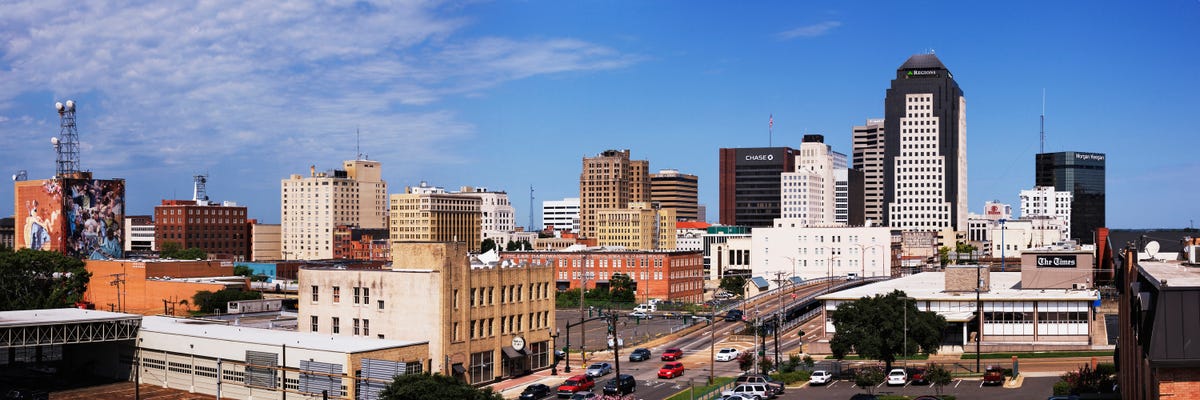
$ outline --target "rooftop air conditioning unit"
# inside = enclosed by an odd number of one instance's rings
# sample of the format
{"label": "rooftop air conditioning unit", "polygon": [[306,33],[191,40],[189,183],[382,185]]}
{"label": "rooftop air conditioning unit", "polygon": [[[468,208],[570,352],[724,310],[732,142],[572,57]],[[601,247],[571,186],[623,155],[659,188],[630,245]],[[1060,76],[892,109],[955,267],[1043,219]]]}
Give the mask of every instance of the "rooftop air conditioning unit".
{"label": "rooftop air conditioning unit", "polygon": [[1088,287],[1086,283],[1074,283],[1072,286],[1073,289],[1084,290],[1088,289]]}

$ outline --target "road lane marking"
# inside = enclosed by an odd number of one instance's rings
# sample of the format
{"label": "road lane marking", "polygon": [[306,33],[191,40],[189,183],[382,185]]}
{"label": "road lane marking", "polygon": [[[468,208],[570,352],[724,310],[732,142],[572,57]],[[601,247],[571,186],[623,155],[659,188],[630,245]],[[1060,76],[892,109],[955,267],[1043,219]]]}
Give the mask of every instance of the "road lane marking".
{"label": "road lane marking", "polygon": [[954,387],[957,388],[962,382],[962,380],[961,379],[957,379],[955,384]]}

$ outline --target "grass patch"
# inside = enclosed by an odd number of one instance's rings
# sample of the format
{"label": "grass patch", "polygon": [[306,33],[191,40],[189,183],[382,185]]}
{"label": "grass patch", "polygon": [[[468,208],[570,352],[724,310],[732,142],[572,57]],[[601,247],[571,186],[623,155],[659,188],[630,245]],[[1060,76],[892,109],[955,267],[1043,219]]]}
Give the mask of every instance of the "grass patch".
{"label": "grass patch", "polygon": [[[895,360],[928,360],[929,356],[928,354],[914,354],[906,357],[902,357],[898,356]],[[841,359],[844,360],[861,360],[876,361],[873,359],[868,359],[861,356],[855,355],[848,355]],[[826,356],[825,359],[828,360],[837,360],[832,356]]]}
{"label": "grass patch", "polygon": [[[1019,358],[1061,358],[1074,357],[1113,356],[1113,351],[1076,351],[1072,352],[1034,352],[1012,353],[985,353],[980,355],[979,359],[1011,359],[1011,357],[1016,356]],[[970,354],[964,353],[961,358],[965,360],[969,359],[972,360],[976,359],[975,354]]]}
{"label": "grass patch", "polygon": [[[736,379],[732,377],[715,377],[713,385],[698,386],[694,386],[694,394],[696,398],[698,398],[708,393],[713,392]],[[672,396],[667,398],[667,400],[688,400],[692,399],[693,389],[683,389],[682,391]]]}

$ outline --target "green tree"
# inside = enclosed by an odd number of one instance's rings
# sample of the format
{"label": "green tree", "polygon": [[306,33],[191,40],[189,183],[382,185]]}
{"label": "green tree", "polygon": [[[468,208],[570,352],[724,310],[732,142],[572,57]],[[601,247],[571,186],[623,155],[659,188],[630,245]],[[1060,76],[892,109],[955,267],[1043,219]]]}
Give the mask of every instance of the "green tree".
{"label": "green tree", "polygon": [[483,240],[481,244],[480,253],[485,253],[493,249],[496,249],[497,246],[494,240],[490,238]]}
{"label": "green tree", "polygon": [[250,267],[242,265],[235,265],[233,271],[234,275],[249,277],[254,275],[253,271]]}
{"label": "green tree", "polygon": [[932,364],[926,371],[924,376],[930,383],[935,388],[935,392],[938,396],[942,395],[945,386],[952,382],[952,378],[951,373],[939,364]]}
{"label": "green tree", "polygon": [[198,307],[200,312],[208,312],[212,310],[220,310],[220,312],[228,312],[227,303],[231,301],[250,300],[262,299],[262,294],[258,292],[235,289],[223,289],[216,292],[206,291],[199,291],[193,297],[193,303]]}
{"label": "green tree", "polygon": [[173,259],[190,260],[197,259],[202,260],[207,259],[207,255],[203,250],[194,247],[185,249],[177,242],[168,241],[160,244],[159,249],[160,258]]}
{"label": "green tree", "polygon": [[958,255],[957,259],[961,260],[961,259],[965,253],[969,261],[974,261],[974,253],[978,248],[967,243],[961,242],[957,242],[955,251]]}
{"label": "green tree", "polygon": [[1082,365],[1077,371],[1070,371],[1060,376],[1061,382],[1065,382],[1070,394],[1075,395],[1097,393],[1111,393],[1116,382],[1115,376],[1116,370],[1115,365],[1110,363],[1098,364],[1096,368],[1092,369],[1090,365],[1086,364]]}
{"label": "green tree", "polygon": [[938,248],[938,257],[940,266],[944,268],[948,264],[950,259],[949,257],[950,247],[943,246]]}
{"label": "green tree", "polygon": [[616,273],[611,276],[609,283],[610,293],[609,297],[611,301],[621,303],[631,303],[635,301],[634,282],[628,274]]}
{"label": "green tree", "polygon": [[434,400],[451,399],[474,400],[504,400],[499,393],[493,392],[491,388],[477,388],[454,378],[439,374],[426,374],[397,375],[384,389],[379,395],[379,400]]}
{"label": "green tree", "polygon": [[86,270],[84,261],[68,257],[58,252],[22,249],[14,252],[0,252],[0,311],[57,308],[69,307],[82,300],[92,274]]}
{"label": "green tree", "polygon": [[873,389],[883,383],[885,379],[885,375],[882,369],[875,367],[864,367],[855,374],[854,381],[855,386],[866,389],[869,395],[873,393]]}
{"label": "green tree", "polygon": [[[933,312],[919,311],[913,301],[904,298],[905,292],[897,290],[887,294],[861,298],[841,305],[831,313],[836,333],[830,342],[833,355],[839,359],[852,352],[865,358],[883,361],[889,371],[898,355],[919,353],[936,354],[946,325],[945,318]],[[907,341],[904,335],[907,326]]]}
{"label": "green tree", "polygon": [[753,367],[755,360],[755,356],[752,352],[748,351],[746,352],[742,352],[737,359],[738,363],[739,369],[744,372],[749,370]]}
{"label": "green tree", "polygon": [[744,290],[746,279],[744,276],[738,275],[729,275],[721,278],[719,286],[721,289],[739,296],[744,294]]}
{"label": "green tree", "polygon": [[581,289],[575,288],[560,292],[556,292],[556,308],[579,308],[580,290]]}

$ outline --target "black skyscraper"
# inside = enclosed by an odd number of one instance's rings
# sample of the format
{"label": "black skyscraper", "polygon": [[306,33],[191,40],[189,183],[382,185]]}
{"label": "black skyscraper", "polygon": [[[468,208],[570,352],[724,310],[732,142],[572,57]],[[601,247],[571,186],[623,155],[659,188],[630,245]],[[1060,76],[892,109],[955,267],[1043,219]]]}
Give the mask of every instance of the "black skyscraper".
{"label": "black skyscraper", "polygon": [[962,91],[945,65],[934,54],[919,54],[911,57],[897,69],[896,76],[886,94],[885,109],[884,180],[883,216],[885,224],[894,228],[908,230],[941,230],[947,228],[966,230],[967,211],[965,102]]}
{"label": "black skyscraper", "polygon": [[794,171],[796,150],[788,147],[771,147],[767,148],[720,148],[719,172],[719,222],[724,225],[736,225],[754,227],[771,227],[775,218],[781,217],[781,173]]}
{"label": "black skyscraper", "polygon": [[1096,228],[1105,226],[1105,155],[1101,153],[1070,152],[1042,153],[1036,155],[1036,186],[1052,186],[1058,191],[1069,191],[1073,193],[1073,201],[1071,207],[1071,233],[1083,244],[1094,244],[1094,233]]}

